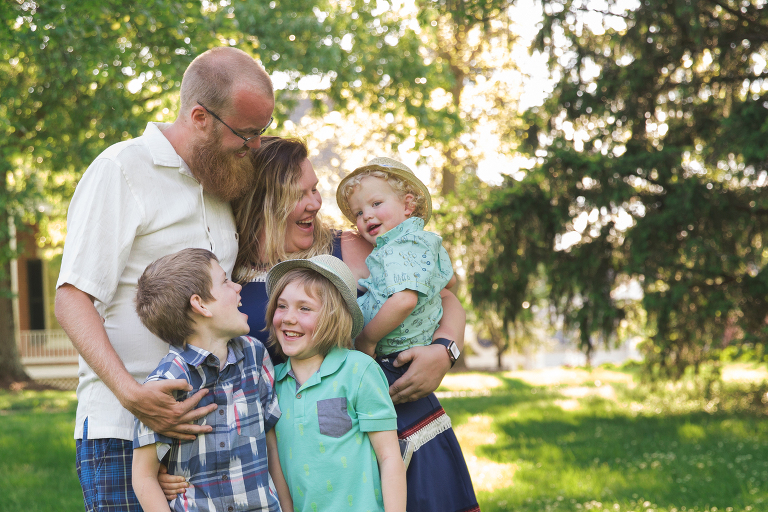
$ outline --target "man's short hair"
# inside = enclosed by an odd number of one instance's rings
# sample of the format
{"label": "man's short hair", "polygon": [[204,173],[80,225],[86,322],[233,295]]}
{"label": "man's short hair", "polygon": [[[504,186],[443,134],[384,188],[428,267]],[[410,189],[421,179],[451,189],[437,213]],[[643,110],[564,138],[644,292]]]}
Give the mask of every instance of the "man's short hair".
{"label": "man's short hair", "polygon": [[180,111],[184,115],[200,102],[207,108],[222,116],[231,114],[234,88],[249,87],[270,98],[275,98],[271,79],[265,69],[251,56],[239,49],[230,47],[219,47],[211,49],[196,57],[188,67],[183,76],[180,95],[181,103]]}
{"label": "man's short hair", "polygon": [[217,257],[207,249],[189,248],[160,258],[148,265],[138,282],[135,302],[137,314],[144,325],[154,334],[164,341],[174,346],[184,346],[185,342],[194,332],[194,321],[192,317],[190,300],[193,295],[199,295],[203,301],[209,302],[215,300],[212,294],[211,261],[218,261]]}
{"label": "man's short hair", "polygon": [[278,342],[273,321],[278,299],[287,285],[295,281],[304,287],[306,293],[321,304],[318,320],[313,336],[314,343],[320,355],[325,356],[334,347],[352,349],[353,345],[351,337],[353,323],[353,319],[341,294],[331,281],[314,270],[306,268],[298,268],[289,271],[279,279],[269,299],[266,317],[266,328],[269,332],[267,345],[275,347],[276,353],[285,358],[285,354]]}

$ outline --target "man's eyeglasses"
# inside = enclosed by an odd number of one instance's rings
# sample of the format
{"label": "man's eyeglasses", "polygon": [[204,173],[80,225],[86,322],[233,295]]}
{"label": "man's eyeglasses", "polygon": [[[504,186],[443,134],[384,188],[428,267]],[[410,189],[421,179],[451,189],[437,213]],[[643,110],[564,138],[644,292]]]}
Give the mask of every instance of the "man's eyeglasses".
{"label": "man's eyeglasses", "polygon": [[224,122],[218,115],[211,111],[201,103],[198,101],[197,103],[217,120],[225,126],[235,135],[243,140],[245,144],[259,137],[266,132],[266,131],[271,125],[273,121],[273,117],[270,117],[269,123],[264,128],[257,131],[256,135],[250,137],[246,137],[242,135],[236,131],[231,127]]}

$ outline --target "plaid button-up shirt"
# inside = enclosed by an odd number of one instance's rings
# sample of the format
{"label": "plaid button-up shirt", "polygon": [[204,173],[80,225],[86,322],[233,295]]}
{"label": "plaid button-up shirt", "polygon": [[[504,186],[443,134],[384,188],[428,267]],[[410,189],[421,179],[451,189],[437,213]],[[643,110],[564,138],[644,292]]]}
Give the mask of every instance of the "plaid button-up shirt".
{"label": "plaid button-up shirt", "polygon": [[274,388],[274,370],[265,347],[256,339],[244,336],[229,341],[226,366],[219,372],[219,359],[209,352],[191,345],[180,348],[171,346],[169,353],[146,380],[184,379],[192,385],[193,391],[177,393],[176,399],[182,401],[204,387],[210,391],[201,399],[199,408],[215,402],[219,408],[195,423],[214,427],[211,433],[198,435],[194,441],[181,441],[158,434],[136,419],[134,435],[134,448],[156,443],[159,460],[167,464],[169,473],[184,476],[190,484],[185,495],[180,495],[169,504],[174,511],[280,511],[277,495],[268,471],[266,432],[273,428],[281,414]]}

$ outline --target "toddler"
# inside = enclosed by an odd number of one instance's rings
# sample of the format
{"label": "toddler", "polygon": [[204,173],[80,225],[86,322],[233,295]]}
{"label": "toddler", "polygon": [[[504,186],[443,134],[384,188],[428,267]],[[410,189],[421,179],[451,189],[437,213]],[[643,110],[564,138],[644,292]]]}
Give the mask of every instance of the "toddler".
{"label": "toddler", "polygon": [[[371,277],[359,281],[368,290],[359,300],[366,326],[354,342],[357,349],[376,357],[391,384],[407,371],[408,365],[395,367],[393,363],[401,351],[417,346],[430,345],[442,314],[440,291],[455,282],[451,262],[439,236],[423,229],[432,212],[431,197],[425,185],[403,163],[387,158],[378,158],[355,170],[342,180],[337,190],[337,201],[341,210],[350,221],[355,223],[360,235],[375,246],[366,261]],[[408,464],[407,473],[408,492],[407,509],[422,512],[467,512],[479,510],[464,458],[448,417],[433,393],[421,399],[396,405],[398,421],[398,436],[403,446],[404,458]],[[446,345],[452,365],[460,354],[454,341],[440,339],[433,342]]]}

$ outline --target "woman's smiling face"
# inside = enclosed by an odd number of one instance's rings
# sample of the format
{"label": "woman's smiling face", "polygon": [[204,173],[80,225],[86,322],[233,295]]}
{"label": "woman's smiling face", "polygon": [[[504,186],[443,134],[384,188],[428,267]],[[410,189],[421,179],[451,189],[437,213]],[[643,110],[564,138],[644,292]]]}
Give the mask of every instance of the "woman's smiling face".
{"label": "woman's smiling face", "polygon": [[298,185],[301,192],[300,198],[287,220],[284,251],[289,255],[296,252],[309,249],[312,245],[314,240],[315,218],[322,204],[322,199],[317,188],[318,180],[310,160],[305,159],[300,165],[302,173]]}

